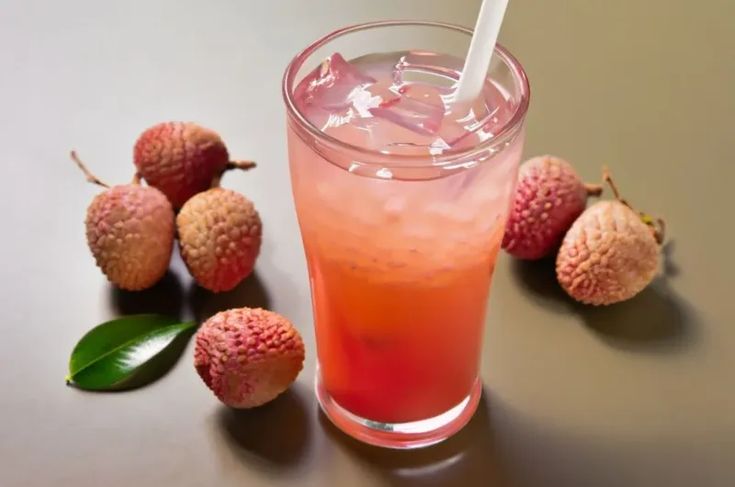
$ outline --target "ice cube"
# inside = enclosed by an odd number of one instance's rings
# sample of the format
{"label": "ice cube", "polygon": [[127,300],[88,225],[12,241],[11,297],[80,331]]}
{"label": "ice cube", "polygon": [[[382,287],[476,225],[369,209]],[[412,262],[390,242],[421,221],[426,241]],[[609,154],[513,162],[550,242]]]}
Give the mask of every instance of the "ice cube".
{"label": "ice cube", "polygon": [[398,91],[398,96],[391,98],[383,99],[379,106],[368,109],[373,116],[383,118],[403,127],[423,135],[436,135],[441,126],[445,111],[444,103],[440,92],[435,87],[418,83],[413,83],[401,87]]}
{"label": "ice cube", "polygon": [[301,83],[305,88],[305,92],[301,97],[305,103],[317,105],[326,108],[342,108],[349,105],[348,98],[351,92],[358,86],[374,83],[375,79],[364,74],[348,62],[338,53],[334,53],[328,58],[312,73]]}
{"label": "ice cube", "polygon": [[370,84],[375,83],[375,79],[365,74],[349,63],[338,53],[334,53],[328,58],[316,69],[301,81],[295,92],[298,107],[312,123],[322,128],[329,126],[334,127],[349,122],[354,116],[369,116],[369,108],[377,106],[381,100],[374,97],[366,88]]}
{"label": "ice cube", "polygon": [[368,149],[376,150],[385,154],[426,154],[435,138],[421,134],[380,118],[371,116],[368,118],[354,118],[348,123],[337,125],[329,125],[325,127],[324,132],[329,135],[349,144]]}

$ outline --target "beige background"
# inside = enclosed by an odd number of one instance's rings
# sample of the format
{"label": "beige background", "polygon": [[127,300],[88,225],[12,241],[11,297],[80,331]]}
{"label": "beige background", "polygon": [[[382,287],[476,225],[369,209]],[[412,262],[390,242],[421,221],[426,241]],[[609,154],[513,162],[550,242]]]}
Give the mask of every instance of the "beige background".
{"label": "beige background", "polygon": [[[672,241],[666,275],[633,301],[603,310],[574,306],[558,290],[546,265],[517,265],[504,255],[496,272],[482,370],[486,393],[479,412],[463,432],[444,445],[420,452],[398,453],[365,447],[339,434],[319,415],[311,389],[314,351],[306,272],[290,195],[279,83],[283,68],[293,54],[317,36],[347,23],[390,17],[418,17],[472,24],[478,0],[155,1],[0,1],[0,158],[4,183],[0,192],[2,276],[0,291],[0,486],[339,485],[727,486],[735,484],[735,319],[731,216],[734,180],[732,132],[735,109],[735,2],[724,0],[512,1],[501,38],[528,69],[533,92],[528,124],[527,155],[549,152],[570,158],[587,178],[597,178],[602,163],[609,163],[626,195],[638,206],[667,217]],[[120,183],[131,177],[131,146],[142,128],[165,119],[193,119],[220,131],[234,155],[260,161],[257,172],[227,175],[225,185],[242,191],[255,201],[265,221],[266,239],[255,275],[233,293],[215,297],[194,288],[178,260],[166,281],[152,291],[135,295],[113,291],[96,269],[85,245],[82,221],[86,207],[97,190],[84,182],[65,154],[74,146],[102,178]],[[63,386],[68,354],[76,341],[90,326],[122,313],[156,310],[201,318],[220,308],[263,304],[294,319],[309,345],[306,368],[289,394],[259,410],[235,414],[219,405],[192,370],[191,347],[171,374],[146,389],[120,394],[88,394]]]}

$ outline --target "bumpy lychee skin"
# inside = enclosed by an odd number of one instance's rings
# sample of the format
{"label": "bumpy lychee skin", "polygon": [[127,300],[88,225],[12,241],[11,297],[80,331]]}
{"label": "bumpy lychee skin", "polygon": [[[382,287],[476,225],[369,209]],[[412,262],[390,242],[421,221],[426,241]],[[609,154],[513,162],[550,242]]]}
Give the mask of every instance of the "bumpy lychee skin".
{"label": "bumpy lychee skin", "polygon": [[287,319],[273,312],[261,309],[240,308],[220,312],[205,322],[197,332],[195,350],[195,368],[205,383],[224,404],[236,408],[249,408],[261,405],[272,400],[287,389],[302,369],[305,354],[303,341],[299,333]]}
{"label": "bumpy lychee skin", "polygon": [[176,218],[181,254],[190,272],[200,286],[214,292],[229,291],[252,272],[260,249],[262,228],[261,220],[252,202],[239,193],[224,188],[213,188],[191,198],[183,207]]}
{"label": "bumpy lychee skin", "polygon": [[227,148],[217,133],[193,123],[185,122],[166,122],[155,125],[143,132],[138,139],[134,148],[134,162],[138,171],[148,184],[159,189],[167,196],[174,207],[179,209],[192,196],[211,187],[213,179],[219,175],[227,166],[229,158]]}
{"label": "bumpy lychee skin", "polygon": [[530,159],[520,166],[517,185],[502,245],[505,250],[515,257],[532,260],[547,256],[556,249],[564,234],[577,217],[584,211],[588,194],[599,194],[601,187],[586,186],[569,163],[557,157],[546,155]]}
{"label": "bumpy lychee skin", "polygon": [[630,299],[646,287],[658,272],[660,248],[652,228],[641,220],[641,216],[620,201],[602,201],[588,208],[574,223],[565,236],[557,257],[556,270],[558,281],[570,296],[583,303],[595,305],[606,305]]}
{"label": "bumpy lychee skin", "polygon": [[97,264],[111,282],[123,289],[130,290],[140,290],[150,287],[163,277],[168,267],[173,247],[174,233],[174,214],[171,205],[163,193],[154,188],[131,184],[115,186],[96,196],[88,208],[86,220],[86,233],[88,244]]}

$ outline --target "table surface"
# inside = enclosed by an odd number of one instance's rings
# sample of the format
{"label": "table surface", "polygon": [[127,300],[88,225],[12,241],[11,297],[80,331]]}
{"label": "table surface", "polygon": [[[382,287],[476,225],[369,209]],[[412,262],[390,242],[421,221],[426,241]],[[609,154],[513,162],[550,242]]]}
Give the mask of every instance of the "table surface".
{"label": "table surface", "polygon": [[[532,85],[526,154],[553,153],[571,159],[587,179],[597,179],[601,164],[609,163],[626,195],[639,206],[667,218],[671,240],[662,277],[632,301],[606,308],[575,307],[557,288],[549,264],[520,264],[503,255],[496,271],[483,352],[484,397],[476,415],[462,432],[443,445],[415,452],[394,452],[361,445],[337,432],[318,410],[312,390],[315,353],[306,269],[289,189],[280,76],[291,55],[319,35],[345,24],[388,17],[422,17],[472,25],[479,0],[201,2],[197,1],[0,1],[0,149],[3,178],[0,301],[2,336],[0,340],[0,486],[314,485],[724,486],[735,484],[735,320],[731,213],[735,172],[732,156],[735,73],[735,3],[728,0],[693,2],[658,0],[511,2],[501,39],[526,66]],[[95,267],[84,240],[84,210],[98,189],[86,183],[66,155],[73,146],[106,181],[127,181],[131,172],[131,146],[142,128],[166,119],[194,120],[219,130],[234,155],[259,160],[257,172],[226,175],[225,185],[243,192],[255,201],[265,223],[265,241],[255,274],[229,294],[212,295],[194,287],[177,256],[166,279],[154,289],[136,294],[113,290]],[[292,318],[308,344],[305,369],[289,393],[260,409],[236,413],[219,404],[192,370],[192,343],[171,373],[146,388],[121,394],[87,393],[64,386],[68,356],[77,339],[95,324],[127,312],[158,311],[201,319],[220,309],[261,304]]]}

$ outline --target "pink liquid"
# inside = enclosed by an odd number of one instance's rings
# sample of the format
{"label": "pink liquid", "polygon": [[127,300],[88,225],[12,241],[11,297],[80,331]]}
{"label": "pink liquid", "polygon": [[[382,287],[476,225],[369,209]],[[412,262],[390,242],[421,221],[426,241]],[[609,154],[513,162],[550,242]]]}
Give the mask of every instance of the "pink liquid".
{"label": "pink liquid", "polygon": [[465,399],[477,379],[488,292],[521,153],[522,132],[497,155],[486,161],[464,160],[453,168],[438,168],[426,163],[435,155],[474,146],[493,137],[514,112],[513,100],[497,86],[489,82],[482,96],[462,117],[450,113],[448,101],[462,60],[430,53],[406,52],[365,56],[347,63],[336,54],[302,81],[296,90],[298,109],[324,133],[356,146],[390,154],[425,156],[405,167],[366,165],[340,150],[314,150],[289,126],[289,154],[294,194],[310,272],[321,379],[326,390],[340,406],[361,417],[385,423],[401,423],[426,419],[443,413]]}

